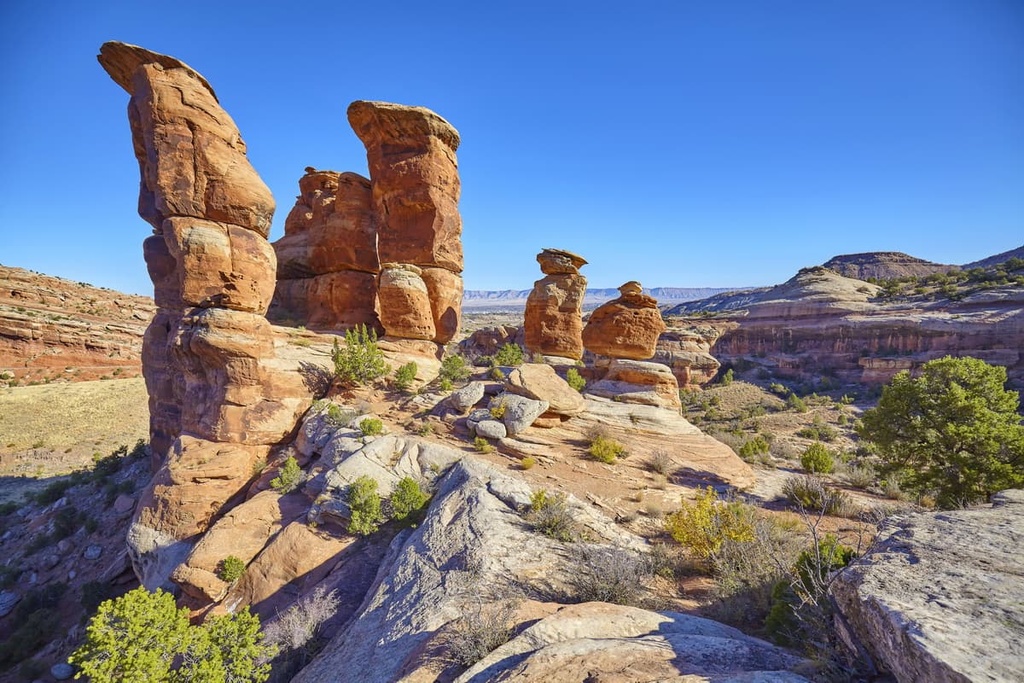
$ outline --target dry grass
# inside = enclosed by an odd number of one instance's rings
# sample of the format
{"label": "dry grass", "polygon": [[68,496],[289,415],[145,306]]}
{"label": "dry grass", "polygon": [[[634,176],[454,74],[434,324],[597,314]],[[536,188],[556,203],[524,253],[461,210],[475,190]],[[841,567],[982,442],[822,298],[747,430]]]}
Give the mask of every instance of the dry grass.
{"label": "dry grass", "polygon": [[0,498],[12,499],[31,489],[36,479],[52,477],[85,467],[92,467],[94,454],[108,455],[120,445],[133,446],[139,438],[148,438],[148,401],[143,379],[127,379],[7,388],[0,390],[0,476],[9,477]]}

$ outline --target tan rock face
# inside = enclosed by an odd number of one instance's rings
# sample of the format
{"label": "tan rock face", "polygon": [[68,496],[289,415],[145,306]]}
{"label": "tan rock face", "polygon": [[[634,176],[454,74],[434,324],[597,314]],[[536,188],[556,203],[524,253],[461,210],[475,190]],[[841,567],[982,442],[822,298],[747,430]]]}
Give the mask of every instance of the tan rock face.
{"label": "tan rock face", "polygon": [[659,336],[667,329],[655,299],[642,293],[642,288],[638,282],[630,281],[619,288],[621,296],[595,309],[582,333],[583,343],[586,349],[596,354],[617,358],[640,360],[650,359],[654,354]]}
{"label": "tan rock face", "polygon": [[672,371],[680,387],[697,387],[711,381],[716,375],[722,364],[710,354],[711,346],[720,334],[716,330],[708,327],[699,328],[693,327],[687,329],[675,328],[669,329],[659,337],[653,361],[667,365]]}
{"label": "tan rock face", "polygon": [[433,340],[439,344],[445,344],[453,339],[460,329],[461,321],[461,306],[463,294],[463,281],[460,275],[443,268],[428,267],[421,269],[421,276],[427,288],[435,330],[435,335]]}
{"label": "tan rock face", "polygon": [[558,416],[571,417],[582,413],[586,407],[585,401],[580,393],[568,385],[555,371],[551,366],[545,364],[529,363],[515,368],[506,378],[506,387],[508,391],[532,399],[545,401],[549,404],[548,412]]}
{"label": "tan rock face", "polygon": [[546,248],[536,257],[539,263],[542,271],[545,275],[564,274],[578,274],[581,267],[588,262],[580,256],[571,252],[554,249]]}
{"label": "tan rock face", "polygon": [[428,289],[418,267],[406,264],[384,264],[378,282],[378,294],[381,312],[381,322],[387,335],[398,338],[432,340],[436,334]]}
{"label": "tan rock face", "polygon": [[607,372],[603,378],[587,387],[586,392],[592,395],[610,398],[620,402],[657,406],[678,411],[681,405],[679,394],[679,385],[672,371],[664,365],[659,363],[620,359],[613,359],[608,365]]}

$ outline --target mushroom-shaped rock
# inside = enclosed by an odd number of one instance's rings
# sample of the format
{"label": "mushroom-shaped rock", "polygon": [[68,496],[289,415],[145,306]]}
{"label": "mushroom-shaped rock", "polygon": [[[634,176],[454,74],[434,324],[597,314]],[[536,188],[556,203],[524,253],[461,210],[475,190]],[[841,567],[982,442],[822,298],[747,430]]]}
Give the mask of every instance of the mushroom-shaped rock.
{"label": "mushroom-shaped rock", "polygon": [[667,329],[654,298],[643,294],[641,284],[635,281],[630,281],[619,287],[620,297],[604,304],[594,310],[582,334],[582,338],[585,348],[596,354],[617,358],[643,360],[650,358],[654,355],[659,335]]}
{"label": "mushroom-shaped rock", "polygon": [[525,346],[532,353],[578,359],[583,355],[582,325],[582,306],[586,291],[587,280],[577,270],[587,262],[578,255],[563,250],[545,249],[536,257],[546,277],[537,281],[527,300],[524,320]]}

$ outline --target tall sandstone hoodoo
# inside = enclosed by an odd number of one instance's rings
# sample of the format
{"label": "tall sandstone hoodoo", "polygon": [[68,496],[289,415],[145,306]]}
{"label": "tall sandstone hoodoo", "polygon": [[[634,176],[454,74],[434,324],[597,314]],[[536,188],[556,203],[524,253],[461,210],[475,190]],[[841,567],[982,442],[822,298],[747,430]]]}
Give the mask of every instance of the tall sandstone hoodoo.
{"label": "tall sandstone hoodoo", "polygon": [[545,249],[536,256],[545,278],[536,281],[526,303],[524,326],[526,347],[529,352],[578,360],[582,358],[584,349],[583,342],[582,306],[586,291],[587,280],[578,270],[588,262],[581,257],[568,251],[553,249]]}
{"label": "tall sandstone hoodoo", "polygon": [[[351,126],[366,148],[377,231],[377,252],[381,263],[416,267],[420,272],[405,268],[399,282],[382,273],[380,280],[381,289],[398,284],[420,291],[420,281],[426,290],[433,327],[432,341],[443,344],[451,340],[459,330],[461,314],[463,256],[461,238],[462,227],[458,204],[461,187],[455,153],[460,143],[459,133],[447,121],[428,109],[381,102],[355,101],[348,107],[348,118]],[[407,319],[397,311],[385,311],[390,294],[380,300],[382,324],[386,335],[399,338],[424,339],[424,326],[419,320]],[[396,300],[407,301],[414,290],[407,290],[409,296],[399,295]]]}
{"label": "tall sandstone hoodoo", "polygon": [[255,463],[266,457],[271,446],[289,434],[310,400],[299,377],[280,371],[275,363],[272,333],[265,315],[275,288],[276,256],[267,238],[275,205],[271,194],[248,161],[239,131],[204,78],[177,59],[119,42],[104,43],[98,59],[109,75],[131,95],[128,111],[134,149],[140,168],[139,214],[155,229],[143,246],[158,309],[143,343],[143,370],[150,398],[151,444],[158,471],[142,499],[129,534],[129,546],[137,572],[149,588],[161,585],[220,508],[246,485]]}
{"label": "tall sandstone hoodoo", "polygon": [[586,349],[596,354],[620,359],[643,360],[649,359],[655,354],[658,338],[667,329],[655,299],[644,294],[640,282],[630,281],[619,287],[620,297],[605,303],[594,310],[582,334],[583,343]]}

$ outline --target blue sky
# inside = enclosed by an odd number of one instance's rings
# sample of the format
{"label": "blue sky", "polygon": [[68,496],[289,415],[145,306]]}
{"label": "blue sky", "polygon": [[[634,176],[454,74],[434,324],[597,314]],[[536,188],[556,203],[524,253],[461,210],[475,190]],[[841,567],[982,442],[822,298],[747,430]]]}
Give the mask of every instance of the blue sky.
{"label": "blue sky", "polygon": [[176,56],[203,73],[241,129],[253,163],[279,203],[271,239],[279,238],[305,166],[366,173],[365,152],[344,119],[347,104],[354,99],[378,99],[431,107],[459,129],[467,289],[529,288],[540,275],[534,256],[543,246],[575,250],[591,262],[583,270],[594,287],[613,287],[635,278],[650,286],[733,286],[771,284],[840,253],[894,249],[939,262],[964,263],[1024,244],[1024,3],[1014,0],[658,2],[352,2],[312,3],[5,0],[0,7],[0,262],[131,292],[151,293],[140,250],[149,228],[136,214],[138,176],[126,115],[127,97],[94,60],[101,42],[117,39]]}

